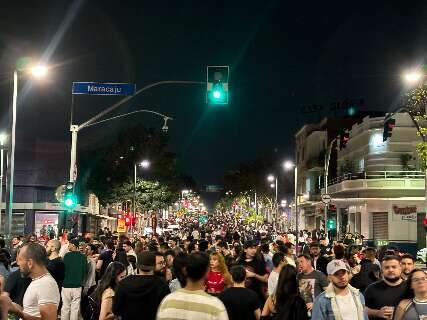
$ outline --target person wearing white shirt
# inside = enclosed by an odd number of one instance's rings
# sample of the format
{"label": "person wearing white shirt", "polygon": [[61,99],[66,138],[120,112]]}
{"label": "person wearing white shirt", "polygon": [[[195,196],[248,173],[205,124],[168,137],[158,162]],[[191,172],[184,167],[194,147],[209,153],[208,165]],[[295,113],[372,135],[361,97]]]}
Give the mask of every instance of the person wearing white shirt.
{"label": "person wearing white shirt", "polygon": [[270,274],[268,280],[268,294],[269,296],[273,295],[276,289],[278,282],[280,272],[283,267],[283,266],[287,264],[284,253],[279,251],[274,254],[272,259],[274,268],[273,269]]}

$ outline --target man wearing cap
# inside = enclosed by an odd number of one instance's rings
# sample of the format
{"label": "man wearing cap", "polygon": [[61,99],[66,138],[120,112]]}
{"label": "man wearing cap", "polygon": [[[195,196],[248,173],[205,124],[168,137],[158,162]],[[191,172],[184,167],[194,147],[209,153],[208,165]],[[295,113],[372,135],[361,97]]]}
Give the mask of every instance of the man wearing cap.
{"label": "man wearing cap", "polygon": [[365,309],[365,303],[363,295],[358,290],[349,284],[350,272],[347,265],[341,260],[337,260],[335,259],[328,263],[327,268],[327,272],[330,283],[324,292],[323,292],[315,299],[312,311],[312,319],[321,320],[369,320]]}
{"label": "man wearing cap", "polygon": [[86,275],[87,277],[88,267],[87,259],[79,250],[79,241],[76,239],[71,239],[68,244],[68,248],[69,252],[65,254],[63,261],[65,268],[65,275],[62,286],[61,295],[62,301],[61,316],[61,320],[78,320],[79,316],[82,287],[85,281]]}
{"label": "man wearing cap", "polygon": [[244,245],[244,251],[241,256],[237,259],[236,264],[244,266],[246,270],[246,280],[245,284],[246,288],[251,289],[257,293],[259,299],[260,305],[263,305],[265,301],[265,297],[264,293],[263,286],[268,280],[268,274],[266,273],[266,269],[265,262],[263,257],[257,254],[257,244],[255,240],[247,240]]}
{"label": "man wearing cap", "polygon": [[117,316],[121,316],[121,320],[135,319],[146,320],[154,320],[156,315],[157,310],[163,298],[170,293],[169,287],[164,280],[154,274],[156,263],[156,257],[154,252],[144,251],[137,254],[137,261],[138,275],[130,275],[122,280],[117,287],[115,293],[113,300],[113,313]]}

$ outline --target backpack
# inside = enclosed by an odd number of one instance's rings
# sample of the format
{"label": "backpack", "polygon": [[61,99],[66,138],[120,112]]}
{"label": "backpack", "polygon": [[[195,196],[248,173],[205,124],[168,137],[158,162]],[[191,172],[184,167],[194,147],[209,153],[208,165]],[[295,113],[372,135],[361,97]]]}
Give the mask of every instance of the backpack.
{"label": "backpack", "polygon": [[100,307],[96,302],[92,294],[91,296],[88,296],[88,303],[85,312],[84,319],[89,320],[97,320],[99,319],[100,311]]}

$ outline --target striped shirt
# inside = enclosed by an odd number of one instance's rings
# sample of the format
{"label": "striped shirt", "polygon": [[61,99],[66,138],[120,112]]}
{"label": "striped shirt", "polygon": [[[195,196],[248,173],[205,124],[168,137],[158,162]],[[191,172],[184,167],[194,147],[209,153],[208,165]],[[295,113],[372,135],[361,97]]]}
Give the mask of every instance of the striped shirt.
{"label": "striped shirt", "polygon": [[217,298],[212,296],[201,290],[191,291],[184,289],[180,289],[165,297],[161,303],[158,310],[156,320],[183,320],[187,319],[208,320],[228,320],[228,316],[225,308],[222,302]]}

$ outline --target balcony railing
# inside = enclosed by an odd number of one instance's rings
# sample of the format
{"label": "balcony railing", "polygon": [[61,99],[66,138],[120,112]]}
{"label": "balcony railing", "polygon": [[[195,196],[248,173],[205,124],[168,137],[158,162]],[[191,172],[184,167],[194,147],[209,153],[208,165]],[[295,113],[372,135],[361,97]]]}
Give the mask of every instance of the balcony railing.
{"label": "balcony railing", "polygon": [[[425,179],[425,173],[421,171],[367,171],[359,173],[347,173],[341,176],[335,178],[328,181],[328,186],[333,185],[339,183],[343,181],[351,180],[368,179]],[[322,187],[323,189],[323,184]]]}

